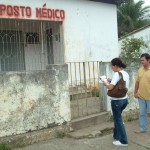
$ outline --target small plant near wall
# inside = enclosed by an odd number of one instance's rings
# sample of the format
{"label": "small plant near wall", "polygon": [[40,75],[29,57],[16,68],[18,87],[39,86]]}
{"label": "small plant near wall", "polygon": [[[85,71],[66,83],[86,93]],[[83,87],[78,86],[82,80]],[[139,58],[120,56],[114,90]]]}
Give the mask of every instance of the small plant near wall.
{"label": "small plant near wall", "polygon": [[0,144],[0,150],[12,150],[12,148],[9,144],[1,143]]}
{"label": "small plant near wall", "polygon": [[142,52],[142,49],[144,49],[148,47],[148,45],[144,42],[143,38],[127,38],[123,40],[121,46],[121,52],[119,56],[126,65],[130,67],[131,66],[136,66],[134,65],[138,66],[139,64],[139,59]]}
{"label": "small plant near wall", "polygon": [[96,97],[100,97],[100,91],[97,87],[93,87],[92,90],[92,96]]}

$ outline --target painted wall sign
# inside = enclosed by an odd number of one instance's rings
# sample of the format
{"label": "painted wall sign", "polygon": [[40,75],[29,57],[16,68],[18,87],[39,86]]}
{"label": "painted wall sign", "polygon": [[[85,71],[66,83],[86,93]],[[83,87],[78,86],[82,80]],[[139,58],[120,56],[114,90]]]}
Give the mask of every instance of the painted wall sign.
{"label": "painted wall sign", "polygon": [[46,8],[46,4],[44,4],[42,8],[35,8],[34,12],[30,6],[19,6],[13,5],[15,6],[9,5],[0,4],[0,17],[3,18],[22,18],[20,19],[29,18],[43,20],[54,20],[63,21],[65,18],[65,11],[61,9],[56,9]]}

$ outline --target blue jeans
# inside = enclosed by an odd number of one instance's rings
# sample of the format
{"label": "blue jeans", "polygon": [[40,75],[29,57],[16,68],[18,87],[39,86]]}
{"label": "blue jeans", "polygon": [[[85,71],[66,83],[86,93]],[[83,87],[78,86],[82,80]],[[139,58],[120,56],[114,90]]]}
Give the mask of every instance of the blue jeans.
{"label": "blue jeans", "polygon": [[140,131],[142,132],[146,132],[147,130],[147,113],[150,112],[150,100],[138,99],[139,105],[139,109],[140,113],[139,118]]}
{"label": "blue jeans", "polygon": [[113,135],[114,139],[119,141],[123,144],[128,144],[128,142],[126,132],[125,127],[123,123],[122,116],[122,112],[126,107],[128,103],[128,99],[125,99],[121,100],[111,100],[111,106],[113,114],[114,120],[114,133]]}

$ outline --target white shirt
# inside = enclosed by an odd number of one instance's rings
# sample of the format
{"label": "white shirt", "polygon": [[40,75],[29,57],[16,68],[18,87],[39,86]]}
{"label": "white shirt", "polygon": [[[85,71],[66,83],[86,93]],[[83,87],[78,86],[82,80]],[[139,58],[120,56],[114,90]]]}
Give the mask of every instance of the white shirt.
{"label": "white shirt", "polygon": [[[110,84],[114,85],[115,86],[120,79],[121,78],[118,73],[118,72],[115,72],[113,76]],[[126,71],[122,70],[120,72],[121,72],[123,76],[123,80],[126,81],[126,87],[128,90],[129,86],[129,75]],[[111,100],[126,99],[128,97],[126,93],[126,96],[125,96],[121,98],[117,98],[111,97]]]}

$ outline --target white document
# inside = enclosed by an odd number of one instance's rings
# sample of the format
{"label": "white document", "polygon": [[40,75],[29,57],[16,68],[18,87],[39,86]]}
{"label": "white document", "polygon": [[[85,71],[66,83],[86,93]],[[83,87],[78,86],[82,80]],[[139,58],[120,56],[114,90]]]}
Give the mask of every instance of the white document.
{"label": "white document", "polygon": [[105,75],[101,76],[100,77],[99,83],[107,82],[107,79]]}

